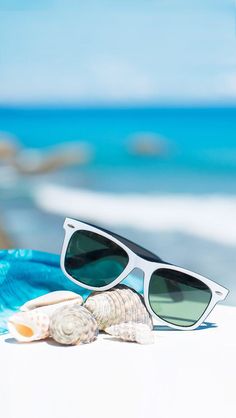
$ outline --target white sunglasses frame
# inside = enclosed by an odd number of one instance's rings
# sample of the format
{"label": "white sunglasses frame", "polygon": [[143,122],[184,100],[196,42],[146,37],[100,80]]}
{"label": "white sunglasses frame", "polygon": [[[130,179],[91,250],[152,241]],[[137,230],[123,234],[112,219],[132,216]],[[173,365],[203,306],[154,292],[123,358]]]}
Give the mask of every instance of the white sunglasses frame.
{"label": "white sunglasses frame", "polygon": [[[193,330],[199,327],[209,315],[217,303],[225,299],[229,291],[229,290],[215,282],[196,273],[178,266],[160,262],[154,262],[146,259],[138,255],[122,242],[107,231],[81,221],[70,218],[66,218],[63,227],[65,230],[65,236],[61,253],[60,263],[62,271],[68,279],[80,286],[87,289],[97,291],[104,291],[112,288],[118,284],[124,279],[136,268],[141,269],[144,275],[144,301],[147,309],[152,316],[157,319],[160,325],[164,325],[179,330]],[[166,321],[161,318],[155,313],[153,311],[150,305],[148,295],[149,283],[153,272],[161,268],[165,268],[185,273],[205,283],[212,292],[212,296],[208,306],[197,322],[190,326],[179,326]],[[108,285],[102,287],[88,286],[69,275],[65,269],[65,257],[68,245],[71,238],[74,233],[80,230],[84,230],[96,233],[107,238],[115,243],[125,250],[129,258],[128,264],[120,275],[112,282]]]}

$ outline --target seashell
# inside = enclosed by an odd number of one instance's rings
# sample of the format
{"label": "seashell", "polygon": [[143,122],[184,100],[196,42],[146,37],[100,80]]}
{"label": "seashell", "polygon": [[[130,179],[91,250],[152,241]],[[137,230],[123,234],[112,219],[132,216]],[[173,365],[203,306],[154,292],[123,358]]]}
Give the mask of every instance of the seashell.
{"label": "seashell", "polygon": [[41,296],[28,301],[23,305],[21,306],[20,310],[23,311],[27,311],[41,307],[45,306],[52,305],[62,302],[71,300],[78,299],[78,303],[80,300],[80,304],[83,304],[83,300],[82,296],[74,292],[70,291],[66,291],[62,290],[63,291],[55,291]]}
{"label": "seashell", "polygon": [[49,325],[50,321],[49,316],[44,312],[36,309],[31,311],[25,312],[21,312],[17,313],[10,317],[8,323],[8,327],[9,331],[13,337],[19,341],[24,342],[30,342],[35,340],[46,339],[49,335]]}
{"label": "seashell", "polygon": [[146,324],[151,329],[153,328],[153,324],[151,315],[148,312],[145,306],[143,297],[134,290],[124,285],[119,285],[109,290],[102,292],[93,292],[87,299],[84,305],[94,316],[98,324],[99,330],[104,330],[109,326],[126,322],[132,322]]}
{"label": "seashell", "polygon": [[154,338],[153,333],[148,325],[140,323],[128,322],[126,323],[122,323],[110,326],[105,329],[105,332],[115,337],[117,337],[125,341],[130,341],[137,342],[141,344],[153,344],[154,342]]}
{"label": "seashell", "polygon": [[81,302],[80,298],[75,298],[77,299],[66,300],[62,302],[44,306],[40,306],[39,308],[26,311],[22,311],[15,314],[9,318],[8,323],[8,328],[13,337],[17,339],[18,341],[29,342],[36,340],[44,339],[49,336],[49,330],[50,318],[54,311],[61,307],[67,306],[74,305],[80,306]]}
{"label": "seashell", "polygon": [[71,306],[65,306],[56,310],[53,314],[51,318],[50,325],[50,336],[56,341],[61,344],[69,345],[73,345],[89,343],[95,340],[98,334],[98,326],[96,321],[89,311],[85,308],[76,304]]}

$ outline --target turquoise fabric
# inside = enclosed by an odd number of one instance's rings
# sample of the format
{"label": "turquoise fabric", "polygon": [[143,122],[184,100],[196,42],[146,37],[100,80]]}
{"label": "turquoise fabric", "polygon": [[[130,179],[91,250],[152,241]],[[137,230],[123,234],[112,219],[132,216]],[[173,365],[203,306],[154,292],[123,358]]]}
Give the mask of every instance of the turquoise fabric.
{"label": "turquoise fabric", "polygon": [[85,297],[91,292],[84,289],[67,279],[60,269],[60,257],[57,255],[31,250],[16,249],[18,250],[0,250],[0,334],[7,333],[7,318],[13,313],[22,305],[29,300],[55,290],[70,290],[78,293]]}
{"label": "turquoise fabric", "polygon": [[[90,292],[69,280],[62,272],[60,268],[60,258],[58,255],[32,250],[17,249],[13,250],[0,250],[0,334],[7,333],[7,318],[20,308],[19,307],[29,300],[55,290],[70,290],[80,294],[86,298]],[[122,283],[126,284],[142,294],[143,291],[143,281],[133,275],[129,275]]]}

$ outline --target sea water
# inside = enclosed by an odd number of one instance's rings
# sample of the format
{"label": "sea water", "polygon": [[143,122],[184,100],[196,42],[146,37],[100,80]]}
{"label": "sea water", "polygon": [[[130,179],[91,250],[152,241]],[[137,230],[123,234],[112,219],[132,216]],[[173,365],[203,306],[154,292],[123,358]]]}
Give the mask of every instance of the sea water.
{"label": "sea water", "polygon": [[[181,191],[192,192],[235,192],[236,160],[236,108],[221,108],[169,108],[103,109],[0,109],[0,131],[8,132],[15,135],[24,146],[28,147],[43,148],[66,142],[82,141],[90,144],[94,151],[94,156],[87,170],[88,174],[95,169],[100,178],[96,183],[96,187],[122,191],[170,191],[177,192]],[[166,147],[166,154],[159,158],[150,155],[149,158],[131,153],[130,149],[137,135],[144,137],[151,133],[162,139]],[[114,182],[107,181],[107,172]]]}
{"label": "sea water", "polygon": [[[9,109],[0,109],[0,131],[14,135],[24,147],[39,148],[45,153],[57,145],[80,141],[88,145],[91,152],[91,159],[87,165],[62,170],[49,176],[42,176],[32,181],[31,185],[49,182],[60,186],[80,188],[100,193],[108,193],[111,197],[115,195],[138,196],[144,200],[146,195],[159,196],[197,196],[202,197],[217,196],[229,203],[229,198],[236,196],[236,108],[205,107],[183,108],[99,108]],[[231,303],[236,301],[235,262],[235,246],[222,241],[215,241],[213,236],[206,239],[186,233],[177,228],[166,230],[150,229],[131,227],[113,225],[117,230],[157,252],[164,258],[214,278],[232,289]],[[1,205],[3,215],[8,222],[11,233],[16,236],[18,245],[58,252],[63,235],[61,229],[62,217],[52,216],[41,211],[20,192],[18,187],[17,198],[5,199],[6,191],[2,192]],[[136,146],[139,140],[151,142],[150,153],[141,153]],[[161,144],[160,153],[155,153],[155,144]],[[142,222],[145,226],[146,213],[144,209]],[[50,235],[51,239],[45,239],[45,230]],[[94,220],[96,220],[96,208],[94,208]],[[173,203],[173,214],[176,207]],[[222,217],[219,222],[225,222]],[[212,217],[216,216],[212,210]]]}

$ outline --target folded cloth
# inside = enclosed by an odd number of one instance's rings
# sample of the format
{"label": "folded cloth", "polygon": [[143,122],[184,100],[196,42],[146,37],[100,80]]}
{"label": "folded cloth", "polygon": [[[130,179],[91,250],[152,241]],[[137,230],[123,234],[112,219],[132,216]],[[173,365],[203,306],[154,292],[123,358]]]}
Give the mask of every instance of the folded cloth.
{"label": "folded cloth", "polygon": [[[60,259],[59,255],[52,254],[33,250],[19,249],[12,250],[0,250],[0,334],[8,333],[7,324],[7,319],[27,301],[47,293],[58,290],[69,290],[80,294],[85,299],[91,292],[70,281],[63,273],[60,267]],[[134,289],[138,292],[143,293],[143,279],[131,274],[121,282],[127,285]]]}
{"label": "folded cloth", "polygon": [[7,326],[7,318],[11,315],[22,305],[29,300],[55,290],[70,290],[80,294],[85,297],[91,292],[82,288],[66,278],[60,268],[60,259],[58,255],[51,254],[32,250],[17,249],[15,250],[0,250],[0,334],[8,333]]}

